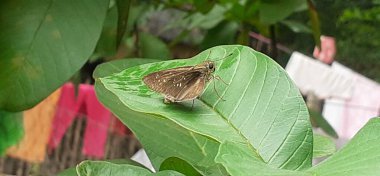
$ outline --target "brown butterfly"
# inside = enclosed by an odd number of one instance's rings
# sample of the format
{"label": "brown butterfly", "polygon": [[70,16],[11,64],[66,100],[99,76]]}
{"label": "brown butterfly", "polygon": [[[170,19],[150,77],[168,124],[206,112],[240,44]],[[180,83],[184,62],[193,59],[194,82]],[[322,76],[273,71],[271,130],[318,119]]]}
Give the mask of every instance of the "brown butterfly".
{"label": "brown butterfly", "polygon": [[[221,80],[226,84],[220,77],[211,74],[215,72],[215,65],[213,61],[204,61],[203,63],[193,66],[189,66],[179,67],[171,69],[154,72],[147,75],[143,78],[144,83],[151,89],[155,91],[164,95],[164,103],[180,102],[189,100],[193,100],[200,96],[203,92],[207,83],[212,79],[216,79]],[[215,93],[223,100],[217,92]],[[216,92],[215,83],[214,82],[214,88]],[[226,57],[230,56],[231,54],[227,56]]]}

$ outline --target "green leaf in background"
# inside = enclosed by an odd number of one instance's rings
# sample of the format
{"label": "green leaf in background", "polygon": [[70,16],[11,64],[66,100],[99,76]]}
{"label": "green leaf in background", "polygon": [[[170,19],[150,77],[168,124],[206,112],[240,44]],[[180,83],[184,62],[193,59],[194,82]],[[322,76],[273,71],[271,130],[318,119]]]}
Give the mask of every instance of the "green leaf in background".
{"label": "green leaf in background", "polygon": [[210,11],[212,9],[216,2],[215,0],[206,0],[208,1],[200,0],[193,0],[193,3],[197,11],[201,12],[202,13],[206,13]]}
{"label": "green leaf in background", "polygon": [[22,138],[24,133],[23,126],[23,119],[22,112],[14,113],[2,111],[0,111],[0,156],[1,156],[5,153],[6,149],[13,145],[17,144]]}
{"label": "green leaf in background", "polygon": [[78,176],[77,171],[76,173],[76,168],[74,167],[70,168],[69,168],[62,171],[58,173],[58,176]]}
{"label": "green leaf in background", "polygon": [[182,20],[182,23],[186,29],[200,28],[203,29],[210,29],[214,27],[224,20],[224,13],[226,10],[225,8],[219,5],[215,5],[207,14],[203,14],[198,12],[193,14]]}
{"label": "green leaf in background", "polygon": [[11,111],[21,111],[32,107],[42,100],[66,81],[83,65],[93,52],[101,32],[103,22],[105,18],[109,3],[108,0],[76,0],[54,1],[47,0],[23,1],[7,0],[1,3],[0,10],[0,46],[1,50],[0,55],[0,109]]}
{"label": "green leaf in background", "polygon": [[139,36],[139,42],[138,46],[140,51],[141,57],[148,58],[153,58],[162,60],[166,60],[171,58],[171,54],[168,47],[167,46],[162,40],[155,36],[151,34],[147,33],[140,33]]}
{"label": "green leaf in background", "polygon": [[102,30],[101,35],[97,44],[94,52],[95,58],[99,57],[103,57],[112,56],[116,54],[117,48],[116,36],[117,32],[117,8],[115,5],[108,9],[106,18],[105,19]]}
{"label": "green leaf in background", "polygon": [[237,23],[235,22],[223,22],[208,31],[203,40],[200,46],[200,49],[203,50],[214,46],[221,45],[231,44],[235,42],[236,35],[239,27]]}
{"label": "green leaf in background", "polygon": [[302,23],[297,21],[291,20],[284,20],[279,23],[283,24],[293,31],[293,32],[298,33],[312,33],[312,31],[309,27]]}
{"label": "green leaf in background", "polygon": [[226,141],[226,142],[222,143],[219,149],[219,152],[215,159],[217,163],[218,162],[222,164],[226,167],[227,171],[233,176],[248,175],[252,175],[269,176],[276,175],[291,176],[289,175],[296,176],[303,176],[312,175],[307,173],[294,171],[284,170],[270,167],[266,165],[256,157],[254,152],[249,149],[250,147],[244,144]]}
{"label": "green leaf in background", "polygon": [[[156,160],[149,154],[161,155],[161,163],[165,158],[162,154],[162,149],[172,145],[178,150],[185,150],[177,153],[183,159],[191,164],[199,171],[201,166],[195,157],[200,150],[199,159],[213,157],[205,153],[213,153],[218,144],[226,140],[247,144],[251,151],[257,152],[256,156],[261,162],[275,167],[287,169],[303,169],[311,167],[312,147],[312,132],[306,107],[298,90],[281,67],[268,57],[247,47],[236,45],[230,46],[220,46],[212,48],[211,57],[207,58],[209,51],[205,51],[191,59],[169,61],[149,64],[131,68],[116,74],[98,79],[97,86],[97,94],[102,102],[114,112],[134,131],[153,161]],[[214,91],[213,86],[208,86],[200,99],[195,100],[194,108],[191,110],[191,102],[187,102],[167,105],[162,102],[162,97],[148,89],[142,82],[142,77],[151,72],[181,66],[198,64],[207,59],[214,60],[222,58],[231,53],[233,54],[229,58],[217,62],[217,70],[215,74],[220,76],[229,86],[214,80],[218,91],[227,101],[221,101]],[[171,141],[159,144],[143,139],[152,134],[159,141],[167,141],[169,134]],[[120,112],[115,112],[115,106],[123,106],[124,111],[134,112],[134,116],[124,115]],[[115,95],[122,104],[105,100],[111,94]],[[187,149],[190,143],[195,143],[198,147],[191,147],[193,151]],[[170,157],[170,150],[164,153]],[[176,142],[175,146],[171,142]]]}
{"label": "green leaf in background", "polygon": [[126,30],[128,22],[130,6],[131,6],[131,1],[133,0],[116,0],[116,4],[118,13],[117,26],[116,44],[117,48],[120,44],[127,30]]}
{"label": "green leaf in background", "polygon": [[336,148],[335,143],[333,139],[329,137],[317,134],[314,134],[313,139],[313,158],[315,158],[329,156],[335,153],[336,152]]}
{"label": "green leaf in background", "polygon": [[168,158],[162,163],[160,167],[160,171],[169,170],[173,170],[181,173],[185,175],[198,176],[202,175],[194,169],[190,164],[183,160],[179,158],[175,157],[171,157],[169,158]]}
{"label": "green leaf in background", "polygon": [[269,24],[273,24],[285,19],[289,16],[294,12],[298,11],[301,9],[306,9],[307,5],[306,1],[304,0],[268,0],[262,2],[260,8],[260,20],[262,23]]}
{"label": "green leaf in background", "polygon": [[322,115],[321,113],[311,109],[309,109],[309,111],[310,117],[313,122],[315,122],[315,125],[320,128],[326,133],[332,137],[337,138],[338,138],[338,135],[334,129]]}
{"label": "green leaf in background", "polygon": [[309,13],[313,35],[315,43],[316,46],[321,47],[321,40],[320,42],[321,30],[320,23],[317,10],[315,6],[313,1],[311,0],[307,0],[308,7],[309,9]]}
{"label": "green leaf in background", "polygon": [[380,161],[380,118],[373,118],[359,131],[349,143],[340,150],[313,168],[308,170],[318,176],[328,176],[332,175],[337,176],[358,176],[356,175],[374,176],[379,175]]}

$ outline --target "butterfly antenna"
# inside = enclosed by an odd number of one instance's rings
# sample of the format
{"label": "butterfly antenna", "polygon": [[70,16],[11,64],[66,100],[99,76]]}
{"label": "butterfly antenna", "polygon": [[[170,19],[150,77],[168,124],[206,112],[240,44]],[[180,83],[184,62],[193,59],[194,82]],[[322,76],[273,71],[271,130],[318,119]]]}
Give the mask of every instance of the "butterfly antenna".
{"label": "butterfly antenna", "polygon": [[217,60],[215,60],[215,62],[218,61],[223,60],[232,55],[234,53],[231,53],[222,58]]}
{"label": "butterfly antenna", "polygon": [[209,50],[209,52],[206,58],[207,61],[210,57],[211,53],[212,50]]}

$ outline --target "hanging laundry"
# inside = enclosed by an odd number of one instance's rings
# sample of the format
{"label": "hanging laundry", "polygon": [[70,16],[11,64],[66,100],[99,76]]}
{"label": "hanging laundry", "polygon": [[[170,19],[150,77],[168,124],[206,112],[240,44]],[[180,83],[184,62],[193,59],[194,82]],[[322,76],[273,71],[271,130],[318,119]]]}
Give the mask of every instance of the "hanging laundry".
{"label": "hanging laundry", "polygon": [[54,119],[53,124],[53,130],[50,136],[49,145],[49,149],[53,149],[57,147],[60,143],[64,135],[67,130],[72,124],[75,117],[80,113],[86,115],[86,127],[84,135],[83,146],[82,150],[84,155],[100,158],[104,157],[104,149],[106,141],[110,118],[111,113],[100,104],[97,99],[95,94],[94,85],[80,84],[78,92],[78,96],[79,97],[75,98],[75,89],[73,83],[68,83],[63,86],[62,91],[62,95],[59,101],[58,106],[57,112]]}
{"label": "hanging laundry", "polygon": [[84,135],[83,147],[82,150],[83,154],[100,158],[102,158],[104,154],[106,141],[108,133],[108,129],[110,121],[111,112],[104,108],[104,107],[98,100],[95,93],[94,87],[91,85],[81,85],[80,91],[86,92],[85,100],[85,104],[87,113],[87,123]]}
{"label": "hanging laundry", "polygon": [[345,99],[350,98],[352,91],[352,79],[331,69],[330,66],[318,61],[298,52],[293,52],[289,61],[286,67],[286,70],[290,77],[295,83],[302,93],[305,95],[310,91],[314,93],[317,96],[322,99],[332,97],[342,98]]}
{"label": "hanging laundry", "polygon": [[368,121],[370,119],[379,115],[380,103],[380,84],[377,83],[363,76],[340,64],[335,61],[332,65],[333,70],[353,79],[353,91],[352,96],[349,100],[344,100],[336,98],[326,99],[324,107],[323,114],[329,122],[336,130],[340,136],[349,139],[353,137]]}
{"label": "hanging laundry", "polygon": [[69,128],[77,114],[81,104],[83,103],[84,99],[84,93],[80,91],[78,93],[78,97],[76,101],[75,90],[75,86],[71,83],[67,83],[62,86],[62,92],[60,98],[58,102],[58,106],[53,120],[52,127],[53,129],[50,135],[48,146],[50,150],[56,148],[59,144],[68,128]]}
{"label": "hanging laundry", "polygon": [[334,59],[336,52],[335,40],[333,37],[323,36],[323,34],[320,38],[321,42],[321,49],[320,49],[317,47],[314,48],[313,56],[324,63],[329,64],[331,64],[334,60]]}
{"label": "hanging laundry", "polygon": [[119,120],[121,119],[119,119],[113,115],[112,114],[112,119],[111,117],[112,123],[112,132],[115,134],[122,136],[129,135],[133,133]]}
{"label": "hanging laundry", "polygon": [[18,158],[34,163],[41,163],[45,158],[46,152],[46,148],[51,130],[52,120],[54,116],[58,100],[61,94],[61,90],[58,89],[48,97],[44,100],[34,107],[28,110],[24,111],[23,115],[24,123],[24,136],[21,142],[15,146],[12,147],[7,150],[7,154],[12,157]]}

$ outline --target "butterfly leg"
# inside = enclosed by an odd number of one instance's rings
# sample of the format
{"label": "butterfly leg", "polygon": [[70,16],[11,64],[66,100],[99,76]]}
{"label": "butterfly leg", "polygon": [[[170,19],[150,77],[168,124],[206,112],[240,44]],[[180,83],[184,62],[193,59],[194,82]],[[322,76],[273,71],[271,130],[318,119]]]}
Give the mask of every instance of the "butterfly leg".
{"label": "butterfly leg", "polygon": [[217,76],[213,75],[213,78],[221,81],[226,85],[230,85],[229,84],[225,82],[222,78],[217,75],[215,75]]}
{"label": "butterfly leg", "polygon": [[165,97],[164,99],[164,103],[167,104],[173,103],[175,101],[173,99],[169,97]]}
{"label": "butterfly leg", "polygon": [[[214,80],[213,83],[214,90],[216,93],[216,94],[221,100],[226,101],[226,100],[221,97],[223,96],[220,96],[216,88],[216,85]],[[214,76],[213,75],[213,77],[214,77]]]}
{"label": "butterfly leg", "polygon": [[194,105],[195,98],[194,100],[193,98],[192,102],[191,111],[193,109]]}

